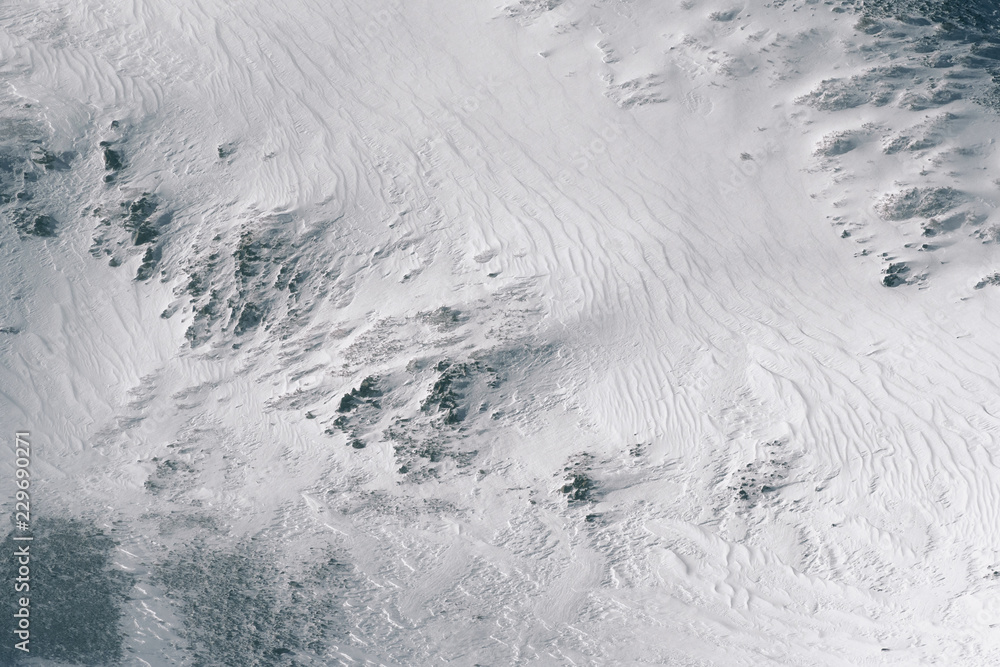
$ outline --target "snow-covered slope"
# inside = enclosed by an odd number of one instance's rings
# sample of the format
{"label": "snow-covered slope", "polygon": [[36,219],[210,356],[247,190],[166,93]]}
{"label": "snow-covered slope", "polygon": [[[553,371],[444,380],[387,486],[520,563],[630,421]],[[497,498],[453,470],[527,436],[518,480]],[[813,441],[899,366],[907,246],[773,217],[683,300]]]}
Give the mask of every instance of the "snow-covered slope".
{"label": "snow-covered slope", "polygon": [[[998,388],[1000,276],[995,68],[1000,52],[977,31],[990,29],[990,13],[927,3],[622,1],[259,2],[21,0],[0,5],[1,274],[9,297],[0,301],[1,421],[11,447],[0,476],[13,481],[13,431],[32,432],[36,551],[54,572],[38,582],[35,651],[44,664],[214,665],[343,664],[991,665],[1000,661],[1000,396]],[[57,574],[77,576],[68,593]]]}

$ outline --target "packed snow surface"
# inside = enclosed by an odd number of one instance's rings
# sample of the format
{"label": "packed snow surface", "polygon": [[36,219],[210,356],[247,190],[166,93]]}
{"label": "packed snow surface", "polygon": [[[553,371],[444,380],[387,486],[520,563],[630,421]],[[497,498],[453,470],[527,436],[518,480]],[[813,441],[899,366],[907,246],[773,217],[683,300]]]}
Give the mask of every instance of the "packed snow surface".
{"label": "packed snow surface", "polygon": [[59,585],[38,581],[33,664],[222,665],[648,665],[721,666],[1000,665],[1000,181],[997,170],[1000,47],[977,32],[994,28],[989,8],[944,3],[672,0],[439,0],[435,1],[9,0],[0,4],[0,358],[0,420],[9,450],[0,464],[0,483],[13,508],[14,431],[31,432],[36,551]]}

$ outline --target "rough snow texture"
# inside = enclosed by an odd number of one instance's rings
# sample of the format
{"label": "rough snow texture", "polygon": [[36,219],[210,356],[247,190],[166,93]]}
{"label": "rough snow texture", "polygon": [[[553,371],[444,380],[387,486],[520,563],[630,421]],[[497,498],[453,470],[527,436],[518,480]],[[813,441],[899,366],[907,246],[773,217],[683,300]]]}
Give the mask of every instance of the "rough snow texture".
{"label": "rough snow texture", "polygon": [[68,545],[92,541],[71,593],[100,603],[101,644],[86,645],[72,632],[37,641],[38,665],[103,658],[133,665],[571,664],[725,666],[1000,665],[1000,367],[1000,285],[995,47],[976,38],[986,14],[939,15],[919,5],[836,2],[479,1],[218,3],[189,0],[91,3],[27,0],[0,5],[0,264],[7,298],[0,301],[0,420],[11,451],[0,463],[0,480],[13,480],[13,430],[32,432],[34,512]]}

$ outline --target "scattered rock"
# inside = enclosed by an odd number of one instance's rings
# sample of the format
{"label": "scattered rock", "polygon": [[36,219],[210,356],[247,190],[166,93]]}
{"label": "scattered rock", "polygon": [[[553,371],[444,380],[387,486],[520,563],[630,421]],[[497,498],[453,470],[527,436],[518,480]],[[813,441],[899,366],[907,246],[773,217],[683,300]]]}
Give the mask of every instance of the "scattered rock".
{"label": "scattered rock", "polygon": [[733,476],[734,484],[728,488],[736,493],[736,497],[743,507],[751,507],[764,500],[766,496],[775,493],[786,478],[789,467],[787,459],[782,456],[782,451],[786,444],[781,441],[775,440],[762,445],[764,456],[760,460],[749,463],[737,471]]}
{"label": "scattered rock", "polygon": [[566,475],[565,482],[559,490],[566,496],[569,502],[590,502],[595,500],[594,496],[598,485],[591,476],[592,455],[583,453],[574,457],[564,469]]}
{"label": "scattered rock", "polygon": [[142,263],[138,269],[135,280],[140,281],[144,281],[150,279],[153,275],[160,258],[160,248],[151,245],[147,249],[142,259]]}
{"label": "scattered rock", "polygon": [[240,336],[252,329],[257,327],[263,319],[264,315],[263,309],[255,303],[246,303],[241,307],[234,333],[236,336]]}
{"label": "scattered rock", "polygon": [[430,393],[421,406],[421,410],[426,413],[444,413],[443,423],[453,425],[462,422],[466,417],[468,409],[463,400],[465,392],[479,375],[486,374],[488,378],[486,383],[489,388],[497,388],[500,384],[499,375],[490,367],[479,361],[456,363],[445,359],[437,364],[435,370],[440,374]]}
{"label": "scattered rock", "polygon": [[58,222],[51,216],[43,214],[38,214],[26,209],[16,210],[12,215],[14,225],[19,231],[25,234],[41,237],[56,237]]}
{"label": "scattered rock", "polygon": [[159,234],[156,224],[152,222],[151,217],[157,208],[158,204],[155,198],[148,193],[144,193],[139,199],[129,202],[122,202],[121,205],[126,211],[125,215],[124,228],[132,233],[132,245],[142,245],[155,241]]}
{"label": "scattered rock", "polygon": [[55,155],[47,150],[39,147],[37,147],[32,149],[30,156],[31,161],[42,166],[48,166],[55,163],[57,159]]}
{"label": "scattered rock", "polygon": [[378,376],[369,376],[364,379],[359,387],[344,395],[338,407],[338,412],[345,413],[352,411],[364,403],[370,404],[373,408],[380,408],[379,401],[373,400],[383,395],[378,388]]}
{"label": "scattered rock", "polygon": [[733,20],[738,17],[741,12],[741,8],[733,8],[729,10],[712,12],[708,18],[713,21],[720,22],[728,22]]}
{"label": "scattered rock", "polygon": [[815,90],[795,101],[800,104],[806,104],[823,111],[834,111],[854,108],[868,103],[878,106],[884,106],[892,100],[897,90],[909,84],[915,73],[914,69],[901,66],[875,67],[862,74],[846,79],[838,78],[823,80]]}
{"label": "scattered rock", "polygon": [[903,284],[907,281],[902,276],[910,271],[910,267],[904,262],[891,263],[886,269],[882,282],[884,286],[892,288]]}
{"label": "scattered rock", "polygon": [[975,289],[979,290],[984,288],[987,286],[1000,286],[1000,273],[996,273],[986,277],[981,280],[975,285]]}
{"label": "scattered rock", "polygon": [[561,487],[561,492],[567,495],[571,501],[585,502],[591,500],[591,493],[595,483],[586,474],[578,473],[571,476],[570,482]]}
{"label": "scattered rock", "polygon": [[813,155],[825,157],[833,157],[845,154],[857,148],[858,144],[857,138],[853,132],[839,132],[826,136],[815,151]]}
{"label": "scattered rock", "polygon": [[915,188],[885,195],[875,206],[876,211],[884,220],[899,221],[918,216],[927,218],[945,213],[959,205],[965,198],[962,192],[949,187],[929,188]]}

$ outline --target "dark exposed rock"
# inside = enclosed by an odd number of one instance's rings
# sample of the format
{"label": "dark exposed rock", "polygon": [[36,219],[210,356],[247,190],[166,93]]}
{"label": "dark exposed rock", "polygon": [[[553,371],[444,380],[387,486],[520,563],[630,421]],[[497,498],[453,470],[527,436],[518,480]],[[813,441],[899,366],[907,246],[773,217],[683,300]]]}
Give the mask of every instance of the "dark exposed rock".
{"label": "dark exposed rock", "polygon": [[[60,664],[91,665],[111,665],[120,663],[123,650],[123,608],[133,583],[131,575],[114,566],[116,544],[113,539],[94,526],[76,519],[33,517],[32,525],[34,541],[30,542],[30,568],[30,657]],[[0,647],[0,665],[19,665],[25,654],[13,648],[14,640],[8,638]],[[0,560],[0,569],[7,581],[13,582],[17,576],[18,559],[9,557]],[[4,613],[0,619],[0,627],[5,637],[12,638],[16,620],[11,613]],[[2,544],[4,553],[12,554],[27,542],[14,542],[11,535]],[[16,593],[12,584],[2,606],[9,611]]]}
{"label": "dark exposed rock", "polygon": [[258,326],[264,317],[264,312],[262,308],[256,304],[252,303],[247,303],[242,306],[234,333],[237,337]]}
{"label": "dark exposed rock", "polygon": [[54,154],[47,150],[39,147],[37,147],[32,150],[30,158],[33,163],[47,167],[50,165],[55,164],[58,159]]}
{"label": "dark exposed rock", "polygon": [[279,271],[274,284],[275,289],[281,290],[288,289],[293,292],[296,291],[297,287],[291,287],[292,284],[297,276],[293,276],[294,268],[294,263],[283,265]]}
{"label": "dark exposed rock", "polygon": [[57,222],[53,217],[47,215],[36,215],[28,232],[34,235],[44,237],[55,237]]}
{"label": "dark exposed rock", "polygon": [[357,449],[365,448],[365,442],[362,437],[362,433],[365,427],[377,421],[381,406],[378,399],[383,393],[379,386],[379,378],[375,376],[368,376],[361,382],[360,386],[343,395],[337,410],[340,414],[333,422],[333,426],[325,431],[329,435],[336,435],[338,430],[348,435],[348,444]]}
{"label": "dark exposed rock", "polygon": [[364,403],[368,403],[377,408],[379,407],[378,402],[372,399],[380,397],[382,393],[378,388],[378,378],[375,376],[369,376],[364,379],[359,387],[344,395],[338,407],[338,412],[345,413],[352,411]]}
{"label": "dark exposed rock", "polygon": [[[301,291],[306,288],[306,272],[297,270],[296,244],[289,236],[288,224],[293,218],[289,215],[280,215],[245,225],[239,232],[234,244],[227,250],[223,235],[216,235],[205,249],[199,247],[193,258],[187,262],[188,281],[180,291],[188,292],[193,301],[204,302],[204,294],[214,289],[221,295],[227,307],[204,314],[196,307],[194,311],[195,321],[199,331],[204,330],[206,339],[215,335],[240,335],[254,329],[264,329],[283,339],[287,338],[294,324],[303,323],[307,311],[315,305],[315,301],[304,301]],[[164,216],[160,216],[158,226],[162,230]]]}
{"label": "dark exposed rock", "polygon": [[16,211],[12,214],[14,225],[19,231],[25,234],[42,237],[55,237],[58,224],[56,220],[51,216],[43,214],[38,214],[26,209],[22,209]]}
{"label": "dark exposed rock", "polygon": [[141,245],[155,241],[160,234],[156,224],[150,218],[157,209],[158,203],[155,198],[147,193],[136,200],[129,202],[122,202],[122,206],[126,211],[123,226],[132,233],[132,241],[134,245]]}
{"label": "dark exposed rock", "polygon": [[137,271],[136,280],[141,281],[147,280],[153,276],[161,255],[159,247],[150,245],[147,249],[143,257],[142,262]]}
{"label": "dark exposed rock", "polygon": [[898,263],[890,265],[882,281],[884,286],[892,288],[904,284],[906,281],[903,275],[910,270],[905,263]]}
{"label": "dark exposed rock", "polygon": [[459,403],[462,389],[469,384],[472,364],[464,363],[452,363],[448,361],[441,361],[435,368],[440,374],[429,395],[420,406],[424,412],[438,411],[444,413],[444,422],[448,424],[455,424],[463,420],[466,415],[466,411]]}
{"label": "dark exposed rock", "polygon": [[222,295],[216,290],[212,290],[207,302],[194,310],[193,322],[186,331],[185,336],[192,346],[196,347],[207,341],[210,336],[210,324],[220,316],[222,304]]}
{"label": "dark exposed rock", "polygon": [[961,2],[942,2],[934,0],[866,0],[861,6],[864,13],[869,20],[892,17],[924,21],[918,26],[930,22],[938,25],[939,31],[938,38],[946,40],[979,40],[982,36],[995,35],[1000,26],[1000,15],[996,10],[996,4],[991,0],[968,0]]}
{"label": "dark exposed rock", "polygon": [[720,22],[728,22],[733,20],[738,17],[741,11],[741,8],[734,8],[724,11],[718,11],[714,12],[709,15],[709,20]]}
{"label": "dark exposed rock", "polygon": [[598,485],[591,475],[593,456],[588,453],[583,453],[573,456],[564,469],[566,475],[565,481],[559,490],[567,499],[571,503],[592,502],[596,500],[595,496]]}
{"label": "dark exposed rock", "polygon": [[367,376],[362,382],[357,390],[352,391],[353,394],[360,398],[373,398],[381,396],[382,392],[378,388],[378,378],[375,376]]}
{"label": "dark exposed rock", "polygon": [[948,186],[939,188],[914,188],[885,196],[876,205],[876,210],[883,219],[897,221],[919,216],[924,217],[930,217],[943,214],[958,206],[964,198],[964,194]]}
{"label": "dark exposed rock", "polygon": [[118,171],[124,168],[124,162],[121,153],[106,145],[103,149],[103,157],[106,170]]}
{"label": "dark exposed rock", "polygon": [[984,278],[975,285],[975,289],[982,289],[987,286],[1000,286],[1000,273],[995,273],[994,275],[988,276]]}
{"label": "dark exposed rock", "polygon": [[179,481],[196,473],[196,469],[190,465],[182,461],[171,459],[160,460],[154,457],[152,461],[157,463],[157,467],[144,484],[144,488],[151,494],[156,495],[177,486]]}
{"label": "dark exposed rock", "polygon": [[241,234],[239,243],[234,253],[237,275],[246,279],[257,275],[261,272],[261,265],[264,261],[264,249],[268,247],[262,240],[255,238],[251,232],[246,231]]}
{"label": "dark exposed rock", "polygon": [[193,297],[198,297],[204,294],[206,290],[206,286],[203,279],[199,273],[192,273],[189,278],[189,282],[184,289]]}
{"label": "dark exposed rock", "polygon": [[892,262],[884,270],[884,275],[881,283],[886,287],[896,287],[906,283],[905,274],[909,273],[910,269],[909,265],[905,262]]}
{"label": "dark exposed rock", "polygon": [[747,464],[736,471],[733,476],[733,484],[728,488],[734,492],[742,511],[755,506],[779,490],[787,476],[790,465],[783,451],[785,442],[778,440],[762,444],[763,456],[758,460]]}
{"label": "dark exposed rock", "polygon": [[566,494],[571,501],[585,502],[591,500],[591,493],[595,484],[585,473],[577,473],[572,476],[570,481],[561,488],[562,493]]}

